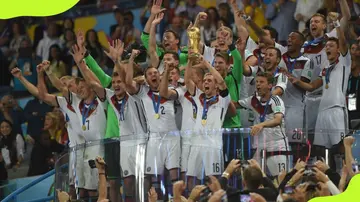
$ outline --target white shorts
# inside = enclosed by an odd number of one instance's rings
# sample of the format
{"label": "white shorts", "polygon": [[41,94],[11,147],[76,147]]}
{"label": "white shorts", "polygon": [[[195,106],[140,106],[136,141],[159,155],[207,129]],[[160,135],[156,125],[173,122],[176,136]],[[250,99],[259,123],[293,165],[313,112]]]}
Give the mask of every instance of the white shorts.
{"label": "white shorts", "polygon": [[304,135],[303,131],[304,125],[304,109],[302,108],[290,107],[286,107],[285,112],[286,110],[285,117],[285,124],[286,132],[288,139],[289,143],[302,143],[304,140]]}
{"label": "white shorts", "polygon": [[206,147],[196,146],[191,146],[190,149],[187,172],[186,175],[189,176],[196,177],[199,179],[204,179],[204,173],[206,177],[207,176],[221,175],[224,166],[223,153],[222,149]]}
{"label": "white shorts", "polygon": [[[305,127],[307,131],[314,131],[318,115],[320,102],[321,100],[321,95],[317,96],[319,97],[306,97],[305,100]],[[287,111],[286,113],[288,113]]]}
{"label": "white shorts", "polygon": [[184,143],[181,147],[181,162],[180,160],[181,168],[181,172],[185,172],[187,171],[188,163],[190,152],[190,145],[184,145]]}
{"label": "white shorts", "polygon": [[74,148],[70,148],[69,156],[68,171],[69,181],[69,185],[74,185],[74,167],[76,170],[76,163],[75,165],[76,156],[76,152]]}
{"label": "white shorts", "polygon": [[159,138],[154,138],[150,136],[147,144],[146,151],[146,167],[145,174],[154,175],[162,175],[164,172],[164,167],[169,170],[175,168],[180,168],[181,146],[180,139],[180,135],[171,137]]}
{"label": "white shorts", "polygon": [[83,170],[84,184],[83,188],[87,190],[97,190],[98,188],[98,171],[95,167],[94,169],[90,168],[88,161],[91,160],[95,160],[97,156],[104,157],[104,146],[102,145],[90,145],[85,147],[83,155]]}
{"label": "white shorts", "polygon": [[78,188],[84,188],[85,186],[84,166],[84,158],[83,160],[84,154],[84,148],[77,148],[76,154],[75,165],[76,167],[75,180],[77,180],[77,183],[75,183],[75,187]]}
{"label": "white shorts", "polygon": [[144,162],[145,153],[146,145],[144,144],[139,144],[141,145],[130,146],[126,146],[122,145],[120,148],[120,164],[123,176],[124,177],[132,176],[136,174],[137,173],[141,173],[135,169],[139,169],[144,168],[143,162]]}
{"label": "white shorts", "polygon": [[337,107],[332,107],[334,108],[327,109],[323,111],[319,112],[318,118],[316,124],[314,142],[313,144],[316,145],[325,146],[326,148],[330,148],[334,145],[338,144],[345,136],[348,129],[347,112],[345,108]]}
{"label": "white shorts", "polygon": [[287,171],[288,171],[292,168],[292,164],[290,160],[290,156],[288,155],[277,155],[267,156],[265,160],[264,159],[265,166],[262,166],[263,164],[263,158],[261,157],[262,155],[258,152],[262,152],[262,149],[261,151],[257,150],[254,156],[254,158],[259,164],[262,167],[266,170],[266,173],[272,176],[278,176],[280,172],[284,169]]}

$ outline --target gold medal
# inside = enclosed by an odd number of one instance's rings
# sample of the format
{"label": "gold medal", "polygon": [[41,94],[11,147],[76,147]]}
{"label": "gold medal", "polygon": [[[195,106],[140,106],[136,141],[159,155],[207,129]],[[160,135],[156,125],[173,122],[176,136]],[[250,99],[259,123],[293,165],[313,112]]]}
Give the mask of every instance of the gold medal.
{"label": "gold medal", "polygon": [[82,130],[85,131],[86,130],[86,126],[84,125],[82,125]]}
{"label": "gold medal", "polygon": [[160,117],[161,116],[157,113],[154,115],[155,119],[159,119]]}
{"label": "gold medal", "polygon": [[207,120],[206,119],[202,119],[201,123],[203,124],[201,125],[206,125]]}
{"label": "gold medal", "polygon": [[326,83],[325,88],[328,89],[329,87],[328,83],[327,85]]}

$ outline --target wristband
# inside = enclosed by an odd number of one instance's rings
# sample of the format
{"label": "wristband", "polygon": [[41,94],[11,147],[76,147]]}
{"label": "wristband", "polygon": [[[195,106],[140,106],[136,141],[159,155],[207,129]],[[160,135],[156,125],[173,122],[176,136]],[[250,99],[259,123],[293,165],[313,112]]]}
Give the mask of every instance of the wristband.
{"label": "wristband", "polygon": [[242,15],[242,18],[247,22],[249,22],[251,19],[251,17],[246,15]]}
{"label": "wristband", "polygon": [[85,58],[89,56],[89,51],[88,53],[87,49],[84,55],[84,59]]}
{"label": "wristband", "polygon": [[230,178],[230,174],[226,172],[225,171],[222,175],[222,177],[224,177],[228,179]]}
{"label": "wristband", "polygon": [[333,22],[334,27],[336,28],[340,27],[340,23],[338,19],[337,21]]}
{"label": "wristband", "polygon": [[46,70],[46,73],[49,75],[53,74],[52,73],[52,71],[50,67]]}
{"label": "wristband", "polygon": [[98,175],[105,175],[105,173],[98,173]]}

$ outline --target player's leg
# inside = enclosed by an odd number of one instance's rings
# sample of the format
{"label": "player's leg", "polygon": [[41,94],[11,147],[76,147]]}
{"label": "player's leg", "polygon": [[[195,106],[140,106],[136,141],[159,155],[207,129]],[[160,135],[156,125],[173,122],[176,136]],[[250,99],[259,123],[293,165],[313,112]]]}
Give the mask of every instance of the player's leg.
{"label": "player's leg", "polygon": [[106,171],[108,181],[110,186],[109,191],[109,196],[111,201],[121,201],[121,197],[118,190],[119,190],[120,186],[119,182],[120,174],[120,144],[119,140],[113,139],[112,139],[108,141],[107,142],[105,146],[105,161],[107,165],[107,173]]}
{"label": "player's leg", "polygon": [[[138,154],[137,151],[137,145],[133,146],[129,146],[123,145],[122,144],[120,153],[121,165],[122,174],[124,183],[123,192],[125,200],[125,202],[131,202],[136,201],[136,197],[135,192],[136,194],[135,185],[135,173],[139,173],[140,172],[136,172],[136,163],[137,165],[136,159]],[[142,176],[137,176],[140,177]]]}
{"label": "player's leg", "polygon": [[69,183],[69,194],[70,198],[75,199],[76,199],[75,181],[74,173],[76,169],[75,163],[76,157],[76,151],[72,148],[70,148],[69,157],[68,169]]}
{"label": "player's leg", "polygon": [[203,159],[200,152],[203,148],[196,146],[191,146],[190,149],[189,157],[188,161],[188,165],[186,174],[187,178],[187,185],[188,193],[191,193],[192,189],[200,182],[197,179],[201,177],[202,175]]}
{"label": "player's leg", "polygon": [[169,185],[167,190],[170,195],[173,195],[172,189],[172,185],[179,180],[180,176],[180,165],[181,149],[180,136],[175,136],[171,138],[164,140],[164,145],[163,149],[165,149],[161,152],[165,152],[167,154],[165,160],[165,166],[166,168],[169,172],[169,178],[171,182],[171,183],[170,187]]}
{"label": "player's leg", "polygon": [[81,147],[76,150],[76,157],[75,164],[76,168],[75,179],[75,185],[77,182],[78,193],[80,198],[84,198],[86,196],[86,192],[84,188],[85,186],[85,170],[84,172],[85,166],[88,166],[88,162],[86,165],[84,162],[84,148]]}
{"label": "player's leg", "polygon": [[223,154],[222,150],[217,148],[203,148],[204,152],[203,151],[204,160],[203,158],[205,171],[205,176],[216,176],[214,177],[220,176],[224,169],[224,165]]}
{"label": "player's leg", "polygon": [[[305,132],[307,137],[311,144],[313,145],[315,137],[315,129],[318,118],[320,101],[321,101],[321,96],[315,96],[313,97],[306,97],[305,100]],[[325,149],[317,146],[313,146],[312,148],[311,155],[312,157],[316,157],[318,155],[325,155]]]}
{"label": "player's leg", "polygon": [[326,110],[324,111],[319,112],[318,117],[316,123],[315,130],[315,134],[314,138],[313,147],[311,154],[311,156],[316,157],[319,159],[321,157],[325,157],[325,152],[326,148],[328,148],[332,146],[328,144],[329,140],[328,135],[328,117],[327,110]]}

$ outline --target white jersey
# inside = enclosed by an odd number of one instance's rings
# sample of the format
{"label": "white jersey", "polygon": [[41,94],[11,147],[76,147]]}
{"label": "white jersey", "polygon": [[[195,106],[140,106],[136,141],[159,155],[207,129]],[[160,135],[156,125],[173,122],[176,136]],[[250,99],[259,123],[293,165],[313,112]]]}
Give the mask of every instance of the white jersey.
{"label": "white jersey", "polygon": [[117,119],[119,123],[119,132],[121,139],[121,145],[130,146],[145,143],[145,133],[146,128],[143,123],[142,114],[143,110],[140,103],[133,97],[132,97],[127,94],[125,94],[124,98],[120,100],[117,100],[114,91],[106,88],[105,90],[106,94],[106,98],[108,102],[112,107],[115,112]]}
{"label": "white jersey", "polygon": [[341,53],[337,62],[334,63],[323,69],[319,76],[320,76],[323,82],[323,87],[322,85],[323,92],[319,108],[319,112],[331,108],[335,107],[339,107],[346,108],[346,95],[347,87],[349,76],[351,72],[351,57],[349,49],[344,57]]}
{"label": "white jersey", "polygon": [[56,101],[59,107],[63,113],[65,117],[66,124],[69,138],[70,141],[69,146],[72,147],[76,146],[76,145],[85,143],[84,137],[82,136],[81,125],[78,118],[74,108],[73,108],[71,104],[68,103],[65,97],[60,96],[56,96]]}
{"label": "white jersey", "polygon": [[[261,98],[255,95],[239,101],[241,107],[253,110],[255,114],[255,118],[254,125],[260,123],[261,123],[261,116],[265,115],[264,121],[268,121],[274,119],[275,114],[279,113],[283,114],[283,118],[285,114],[285,107],[283,102],[279,96],[272,96],[268,102],[260,102]],[[253,148],[264,149],[268,151],[283,151],[287,150],[288,144],[287,138],[285,134],[284,117],[282,123],[276,127],[270,128],[263,128],[260,132],[255,138],[257,138],[253,143]]]}
{"label": "white jersey", "polygon": [[[326,42],[325,38],[320,38],[322,39],[314,40],[309,42],[305,42],[304,47],[304,56],[308,58],[312,61],[313,65],[313,75],[311,79],[311,81],[313,81],[317,79],[319,74],[322,70],[323,69],[329,65],[325,49]],[[307,92],[307,95],[310,96],[318,94],[321,94],[321,89],[311,92]],[[329,33],[325,34],[329,37],[337,37],[335,28],[334,30]]]}
{"label": "white jersey", "polygon": [[188,92],[185,86],[181,86],[175,89],[176,92],[177,90],[178,95],[178,99],[182,107],[182,120],[181,131],[192,130],[194,127],[197,115],[198,107],[193,96]]}
{"label": "white jersey", "polygon": [[160,133],[165,134],[168,132],[172,132],[177,131],[177,127],[175,119],[175,115],[174,100],[168,100],[164,98],[160,97],[158,92],[151,91],[150,87],[147,85],[140,85],[139,92],[134,95],[133,96],[141,100],[145,112],[145,116],[148,128],[147,130],[151,133]]}
{"label": "white jersey", "polygon": [[[286,54],[284,54],[281,61],[279,65],[280,68],[284,68],[296,78],[299,79],[302,77],[311,80],[312,76],[312,62],[307,57],[301,56],[297,58],[291,58]],[[287,82],[287,86],[286,89],[287,89],[282,97],[286,107],[298,107],[303,108],[304,106],[304,99],[305,91],[301,90],[295,86],[290,82]]]}
{"label": "white jersey", "polygon": [[[283,89],[284,92],[286,92],[287,82],[288,84],[288,79],[286,75],[280,71],[282,71],[282,70],[278,68],[274,74],[275,82],[274,80],[274,85],[276,85],[272,88],[275,89],[275,87],[279,87]],[[250,66],[251,74],[251,76],[255,78],[257,73],[259,72],[263,72],[265,71],[262,67],[258,66]]]}
{"label": "white jersey", "polygon": [[[197,131],[193,138],[191,139],[192,145],[203,146],[208,146],[215,147],[221,149],[222,147],[222,127],[225,117],[228,108],[231,101],[230,94],[228,90],[221,92],[217,95],[211,98],[206,98],[205,93],[198,89],[197,88],[194,96],[195,102],[198,107],[196,120],[194,128],[194,131]],[[225,91],[228,94],[223,95]]]}
{"label": "white jersey", "polygon": [[85,138],[86,141],[95,141],[103,139],[105,135],[106,129],[106,113],[107,103],[102,102],[96,97],[93,102],[89,105],[85,104],[82,99],[81,99],[72,93],[71,96],[71,104],[75,111],[79,121],[79,126],[81,129],[82,134]]}

